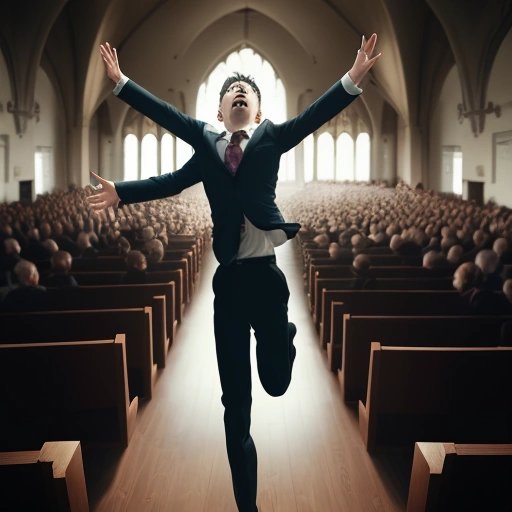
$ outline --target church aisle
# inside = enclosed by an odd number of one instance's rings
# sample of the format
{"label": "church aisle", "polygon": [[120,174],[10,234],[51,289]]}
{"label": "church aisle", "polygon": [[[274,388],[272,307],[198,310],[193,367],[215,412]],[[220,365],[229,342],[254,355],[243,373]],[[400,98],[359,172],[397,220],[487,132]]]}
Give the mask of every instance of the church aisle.
{"label": "church aisle", "polygon": [[[141,512],[150,511],[173,512],[236,512],[225,446],[220,386],[217,369],[213,331],[213,298],[211,279],[216,267],[213,252],[205,255],[199,282],[167,361],[167,366],[159,375],[153,399],[139,408],[136,429],[129,446],[123,453],[105,452],[85,453],[84,457],[91,510],[98,512]],[[259,469],[258,504],[260,512],[336,512],[405,511],[406,487],[403,476],[392,477],[394,465],[368,457],[360,436],[355,409],[346,408],[341,401],[337,380],[328,370],[325,355],[319,347],[302,287],[301,263],[293,241],[278,249],[278,263],[286,274],[290,290],[289,317],[299,327],[296,339],[297,353],[291,385],[284,397],[273,398],[264,393],[256,370],[254,337],[252,341],[253,391],[252,434],[258,450]]]}

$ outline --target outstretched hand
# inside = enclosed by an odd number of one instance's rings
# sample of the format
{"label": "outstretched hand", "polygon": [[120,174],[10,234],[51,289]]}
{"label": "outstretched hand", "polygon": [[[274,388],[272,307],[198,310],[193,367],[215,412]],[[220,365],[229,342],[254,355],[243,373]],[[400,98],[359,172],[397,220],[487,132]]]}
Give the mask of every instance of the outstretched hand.
{"label": "outstretched hand", "polygon": [[357,52],[356,58],[352,67],[349,71],[349,75],[353,82],[358,85],[376,61],[381,56],[381,52],[374,56],[373,55],[377,40],[377,34],[373,33],[367,41],[364,35],[362,37],[362,42],[360,47]]}
{"label": "outstretched hand", "polygon": [[100,43],[100,52],[104,63],[107,76],[115,83],[117,84],[121,78],[122,75],[119,64],[116,49],[111,46],[107,41],[104,45]]}
{"label": "outstretched hand", "polygon": [[111,206],[115,206],[119,203],[120,199],[117,193],[113,182],[105,179],[90,170],[90,174],[100,183],[95,189],[95,194],[86,197],[86,200],[89,206],[95,211],[99,211],[107,208]]}

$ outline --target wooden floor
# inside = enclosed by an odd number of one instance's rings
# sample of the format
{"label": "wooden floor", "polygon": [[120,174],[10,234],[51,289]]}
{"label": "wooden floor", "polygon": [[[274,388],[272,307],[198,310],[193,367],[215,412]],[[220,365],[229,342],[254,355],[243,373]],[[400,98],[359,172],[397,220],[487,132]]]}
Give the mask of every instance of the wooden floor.
{"label": "wooden floor", "polygon": [[[404,511],[407,493],[409,463],[393,454],[371,458],[365,450],[359,433],[356,412],[342,403],[336,378],[327,368],[325,355],[318,344],[302,287],[302,269],[294,241],[278,249],[278,263],[287,276],[291,293],[288,316],[297,324],[297,353],[291,386],[282,398],[271,398],[262,389],[253,363],[253,392],[252,433],[258,452],[258,505],[260,512],[343,512]],[[211,279],[216,266],[211,252],[205,258],[200,282],[178,332],[178,338],[169,355],[166,368],[160,373],[153,399],[139,408],[136,430],[128,448],[123,452],[96,449],[83,453],[92,512],[130,511],[203,512],[236,512],[225,447],[221,393],[216,363],[213,331]],[[252,355],[254,361],[255,354],[253,338]]]}

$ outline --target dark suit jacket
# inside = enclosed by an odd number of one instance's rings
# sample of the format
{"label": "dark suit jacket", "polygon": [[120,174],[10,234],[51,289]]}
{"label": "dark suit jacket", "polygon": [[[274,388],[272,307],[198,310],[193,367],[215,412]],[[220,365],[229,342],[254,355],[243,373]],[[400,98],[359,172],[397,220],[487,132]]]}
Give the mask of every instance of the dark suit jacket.
{"label": "dark suit jacket", "polygon": [[268,120],[263,121],[254,132],[245,149],[241,163],[234,178],[218,155],[216,144],[219,134],[212,126],[184,114],[129,80],[121,90],[119,97],[134,108],[192,146],[195,152],[191,159],[180,169],[175,172],[139,181],[118,182],[115,187],[122,203],[140,202],[174,195],[202,180],[211,207],[213,226],[213,249],[220,264],[228,264],[236,257],[240,240],[240,227],[244,215],[258,228],[264,230],[282,229],[289,239],[294,237],[300,228],[299,223],[286,223],[275,203],[275,192],[281,155],[296,145],[304,138],[337,114],[357,97],[347,93],[339,81],[296,118],[281,124],[275,124]]}

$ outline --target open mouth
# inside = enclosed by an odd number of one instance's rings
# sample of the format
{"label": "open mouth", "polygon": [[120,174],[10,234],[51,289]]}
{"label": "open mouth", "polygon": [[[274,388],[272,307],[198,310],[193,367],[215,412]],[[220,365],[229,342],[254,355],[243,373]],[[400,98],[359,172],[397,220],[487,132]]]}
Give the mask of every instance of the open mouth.
{"label": "open mouth", "polygon": [[232,108],[238,107],[239,108],[246,107],[248,106],[246,101],[244,97],[242,96],[236,96],[234,100],[232,106]]}

